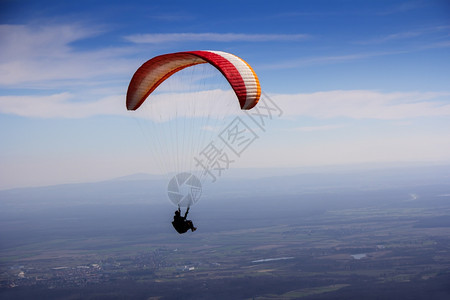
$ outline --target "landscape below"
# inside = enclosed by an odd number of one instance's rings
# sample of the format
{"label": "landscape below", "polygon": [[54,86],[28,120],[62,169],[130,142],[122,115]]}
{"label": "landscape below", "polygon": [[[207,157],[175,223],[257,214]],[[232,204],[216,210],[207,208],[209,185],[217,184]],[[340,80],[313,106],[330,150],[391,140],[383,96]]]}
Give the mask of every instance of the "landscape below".
{"label": "landscape below", "polygon": [[[197,232],[180,235],[173,230],[170,223],[174,209],[157,188],[162,183],[157,180],[126,180],[98,183],[0,191],[0,298],[5,299],[107,299],[363,299],[450,299],[450,201],[449,167],[382,170],[321,175],[307,174],[255,180],[253,192],[230,180],[213,187],[216,194],[206,194],[189,215],[198,228]],[[316,175],[316,184],[305,184]],[[225,192],[230,184],[236,187]]]}

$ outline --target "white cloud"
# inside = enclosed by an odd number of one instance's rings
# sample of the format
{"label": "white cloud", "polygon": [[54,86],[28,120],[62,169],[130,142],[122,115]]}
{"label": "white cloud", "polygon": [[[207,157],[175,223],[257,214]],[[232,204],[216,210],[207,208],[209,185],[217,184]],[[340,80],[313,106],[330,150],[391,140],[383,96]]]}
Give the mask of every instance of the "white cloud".
{"label": "white cloud", "polygon": [[120,48],[106,48],[98,50],[84,51],[76,51],[71,43],[84,39],[94,37],[100,33],[99,29],[73,24],[68,25],[61,24],[57,25],[44,25],[40,26],[22,25],[0,25],[0,86],[13,87],[19,86],[21,87],[54,88],[62,83],[66,85],[75,80],[87,82],[93,77],[100,76],[105,79],[115,75],[130,73],[136,67],[125,60],[122,55],[129,53],[130,49]]}
{"label": "white cloud", "polygon": [[345,62],[365,59],[375,57],[400,54],[410,52],[408,51],[400,50],[396,51],[391,49],[390,51],[368,52],[357,53],[344,55],[333,55],[325,56],[309,57],[298,59],[291,59],[288,61],[284,61],[266,64],[259,65],[259,69],[271,70],[272,69],[290,69],[313,65],[333,64]]}
{"label": "white cloud", "polygon": [[376,14],[383,15],[388,15],[395,14],[404,13],[408,11],[417,9],[423,7],[425,2],[419,1],[409,1],[411,2],[406,2],[398,4],[394,4],[393,6],[378,13]]}
{"label": "white cloud", "polygon": [[0,26],[0,61],[19,60],[40,57],[66,57],[71,48],[68,45],[72,42],[97,35],[99,31],[94,29],[90,29],[77,25],[68,25],[42,26],[10,25],[5,24]]}
{"label": "white cloud", "polygon": [[[385,93],[363,90],[339,90],[304,94],[273,94],[269,96],[283,111],[283,116],[288,118],[303,116],[321,119],[339,118],[362,119],[400,120],[421,117],[450,116],[450,93],[436,93],[432,92],[424,93],[417,92],[403,93]],[[61,93],[43,96],[0,96],[0,113],[29,117],[52,118],[82,118],[97,115],[122,115],[126,114],[124,94],[111,95],[94,101],[87,99],[79,102],[80,96],[68,93]],[[210,90],[191,93],[157,93],[151,96],[151,107],[144,105],[133,115],[161,121],[166,121],[173,116],[161,114],[161,112],[173,111],[175,106],[178,116],[192,116],[193,111],[197,117],[207,116],[213,109],[225,115],[234,115],[239,109],[235,96],[231,90]],[[296,128],[300,131],[329,130],[338,128],[343,125],[329,125],[325,126]],[[227,112],[223,107],[229,107]],[[212,103],[210,99],[216,99]],[[144,103],[149,104],[150,100]]]}
{"label": "white cloud", "polygon": [[[410,135],[384,136],[377,134],[369,134],[365,137],[353,138],[351,129],[349,132],[350,137],[346,139],[326,139],[287,147],[283,144],[282,155],[274,155],[270,162],[276,166],[307,166],[370,163],[391,162],[438,162],[449,161],[450,157],[448,150],[450,146],[450,134],[428,134],[419,133]],[[251,157],[250,160],[257,162],[265,161],[264,157],[254,154],[255,158]]]}
{"label": "white cloud", "polygon": [[422,117],[450,116],[450,93],[436,93],[432,92],[424,93],[418,92],[400,93],[383,93],[374,91],[360,90],[354,90],[346,91],[336,90],[338,91],[319,92],[307,94],[283,95],[271,95],[271,98],[283,109],[285,116],[289,117],[298,116],[308,116],[321,119],[341,117],[356,119],[375,119],[392,120]]}
{"label": "white cloud", "polygon": [[450,26],[437,26],[433,27],[419,28],[415,30],[406,31],[393,33],[385,35],[363,41],[355,42],[358,44],[379,44],[387,42],[396,41],[401,40],[402,41],[410,39],[415,39],[422,36],[426,37],[435,34],[439,33],[443,33],[443,37],[447,37]]}
{"label": "white cloud", "polygon": [[[292,58],[288,60],[258,65],[258,69],[262,70],[281,69],[291,69],[314,65],[323,65],[341,63],[368,59],[386,56],[398,55],[435,49],[450,48],[450,42],[446,37],[435,41],[430,42],[424,41],[419,43],[415,43],[410,46],[406,47],[404,45],[394,49],[392,47],[386,50],[366,51],[355,53],[339,55],[329,55],[297,58]],[[422,33],[416,32],[403,32],[405,33],[394,34],[370,40],[354,42],[357,44],[365,45],[376,44],[381,44],[385,42],[409,38],[416,37]],[[442,28],[448,28],[443,26]]]}
{"label": "white cloud", "polygon": [[227,33],[168,33],[164,34],[158,33],[153,34],[137,34],[126,36],[125,39],[134,43],[146,43],[157,44],[171,42],[203,41],[228,42],[244,41],[245,42],[259,42],[282,41],[295,41],[307,39],[309,35],[303,34],[249,34]]}
{"label": "white cloud", "polygon": [[43,118],[83,118],[98,115],[116,115],[125,114],[124,95],[106,97],[96,101],[86,101],[80,102],[74,101],[74,95],[67,93],[61,93],[45,96],[0,96],[0,113],[15,115],[26,117]]}
{"label": "white cloud", "polygon": [[164,122],[177,117],[198,117],[196,118],[209,117],[219,119],[226,116],[233,115],[240,110],[238,101],[232,90],[225,91],[221,90],[209,90],[192,93],[159,93],[152,94],[148,100],[135,112],[127,112],[125,102],[127,97],[123,94],[107,96],[97,99],[86,99],[80,101],[81,96],[68,93],[63,93],[40,96],[0,96],[0,113],[20,116],[24,117],[43,118],[66,118],[70,119],[104,115],[126,115],[144,119],[149,119],[159,122]]}

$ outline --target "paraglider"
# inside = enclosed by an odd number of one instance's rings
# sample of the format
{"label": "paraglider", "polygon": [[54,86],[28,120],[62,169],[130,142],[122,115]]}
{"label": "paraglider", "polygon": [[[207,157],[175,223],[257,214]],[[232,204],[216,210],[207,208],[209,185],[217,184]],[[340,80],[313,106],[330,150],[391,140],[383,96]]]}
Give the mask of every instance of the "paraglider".
{"label": "paraglider", "polygon": [[[171,127],[172,132],[160,134],[159,129],[164,122],[169,122],[183,116],[192,119],[205,116],[209,119],[215,117],[215,111],[204,112],[207,103],[204,99],[208,100],[215,108],[220,101],[220,97],[204,95],[202,90],[192,93],[196,99],[192,100],[194,107],[190,116],[189,112],[188,101],[183,101],[174,107],[165,105],[165,100],[158,102],[157,95],[154,95],[155,90],[181,70],[204,64],[209,65],[219,71],[234,93],[234,101],[238,103],[241,110],[248,110],[254,107],[259,101],[261,94],[260,84],[257,76],[249,64],[240,58],[232,54],[220,51],[188,51],[159,55],[149,60],[139,67],[133,76],[129,85],[126,98],[126,106],[128,110],[133,111],[137,110],[143,106],[144,102],[149,103],[149,110],[155,110],[158,105],[165,111],[157,113],[158,124],[154,125],[155,135],[155,144],[164,144],[159,140],[169,137],[175,137],[175,142],[167,142],[166,148],[156,150],[165,158],[160,159],[162,165],[166,166],[166,173],[179,172],[170,181],[168,188],[169,199],[179,208],[175,213],[173,226],[180,234],[190,230],[195,231],[192,221],[186,220],[189,209],[198,199],[201,193],[201,180],[191,172],[186,172],[185,165],[192,167],[192,162],[184,163],[180,162],[180,155],[191,155],[190,160],[192,160],[192,154],[203,141],[189,140],[189,136],[193,131],[208,130],[212,127],[203,121],[198,125],[188,125],[186,119],[180,124]],[[185,218],[181,217],[180,205],[187,207]],[[166,159],[169,155],[174,157],[175,164],[170,164]],[[171,118],[164,115],[172,111],[176,111]],[[175,91],[170,98],[177,98]],[[186,149],[179,149],[180,144]],[[205,134],[197,134],[204,138]],[[176,148],[176,151],[171,152],[172,148]],[[194,113],[200,114],[195,117]]]}
{"label": "paraglider", "polygon": [[185,68],[199,64],[208,63],[217,68],[225,77],[235,92],[240,104],[241,109],[246,110],[253,108],[257,103],[261,95],[261,91],[258,78],[252,68],[242,59],[232,54],[220,51],[191,51],[187,52],[181,52],[162,55],[152,58],[141,66],[135,73],[128,88],[126,105],[128,110],[134,110],[138,109],[151,93],[165,80],[175,73]]}
{"label": "paraglider", "polygon": [[187,216],[189,211],[189,206],[187,209],[183,218],[181,215],[181,210],[179,206],[178,209],[175,213],[174,218],[172,222],[172,224],[176,231],[180,234],[182,234],[190,230],[193,232],[198,228],[194,227],[193,223],[191,220],[187,220]]}

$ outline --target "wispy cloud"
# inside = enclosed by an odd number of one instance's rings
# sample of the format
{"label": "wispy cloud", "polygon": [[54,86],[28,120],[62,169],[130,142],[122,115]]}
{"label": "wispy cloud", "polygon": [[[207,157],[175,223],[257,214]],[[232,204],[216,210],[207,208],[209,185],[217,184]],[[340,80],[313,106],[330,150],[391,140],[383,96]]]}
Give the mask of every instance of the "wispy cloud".
{"label": "wispy cloud", "polygon": [[322,65],[343,63],[367,59],[378,57],[396,55],[417,52],[435,49],[450,48],[450,40],[444,40],[439,42],[425,43],[407,48],[400,48],[396,50],[376,51],[371,51],[340,55],[329,55],[313,57],[299,58],[300,59],[292,58],[289,60],[276,62],[267,64],[260,64],[257,68],[262,70],[279,69],[291,69],[314,65]]}
{"label": "wispy cloud", "polygon": [[331,55],[325,56],[309,57],[297,59],[294,58],[287,61],[278,62],[267,64],[262,64],[258,66],[258,69],[289,69],[315,65],[342,63],[352,61],[381,56],[401,54],[408,51],[399,50],[397,51],[390,51],[368,52],[357,53],[342,55]]}
{"label": "wispy cloud", "polygon": [[[125,104],[126,94],[118,94],[109,96],[97,97],[94,94],[87,97],[71,93],[62,93],[39,96],[0,96],[0,114],[7,114],[33,118],[47,118],[74,119],[105,115],[132,116],[137,118],[148,119],[158,122],[165,122],[177,117],[204,117],[219,118],[234,114],[240,111],[238,101],[232,89],[226,91],[220,90],[210,90],[188,93],[184,92],[176,93],[158,93],[152,94],[148,100],[137,110],[132,112],[127,112]],[[216,100],[220,100],[218,105]]]}
{"label": "wispy cloud", "polygon": [[163,21],[172,22],[180,22],[191,21],[195,19],[195,16],[190,14],[182,13],[178,13],[174,12],[176,13],[162,13],[155,15],[151,15],[148,17],[155,19]]}
{"label": "wispy cloud", "polygon": [[165,34],[159,33],[153,34],[137,34],[125,36],[125,39],[134,43],[141,43],[158,44],[172,42],[204,41],[225,42],[235,42],[237,41],[254,42],[289,41],[295,41],[307,39],[309,36],[305,34],[251,34],[229,33],[169,33]]}
{"label": "wispy cloud", "polygon": [[[364,90],[338,90],[334,91],[320,92],[306,94],[273,94],[269,96],[283,109],[285,117],[289,118],[305,116],[320,119],[344,118],[355,119],[404,120],[414,118],[427,117],[450,116],[450,93],[438,93],[434,92],[422,93],[418,92],[402,93],[386,93]],[[79,97],[73,94],[63,93],[45,96],[0,96],[0,113],[27,117],[46,118],[83,118],[98,115],[126,115],[124,93],[92,100],[78,101]],[[231,107],[227,114],[234,114],[239,110],[237,105],[232,106],[236,100],[232,92],[217,90],[194,93],[171,94],[167,93],[152,95],[152,109],[145,111],[145,107],[137,111],[134,116],[148,118],[159,121],[169,121],[170,115],[160,113],[173,110],[174,105],[177,105],[178,116],[189,116],[193,110],[188,107],[188,103],[196,103],[195,116],[205,116],[211,113],[209,105],[212,93],[224,101],[224,107]],[[306,131],[335,130],[345,125],[332,124],[323,126],[311,126],[294,128],[293,130]],[[173,103],[174,99],[178,99],[183,96],[191,101],[180,101]]]}
{"label": "wispy cloud", "polygon": [[393,33],[365,40],[354,42],[357,44],[367,45],[374,44],[380,44],[393,41],[402,41],[410,39],[414,39],[423,36],[427,37],[431,35],[440,33],[444,33],[444,37],[449,37],[449,32],[450,26],[433,26],[435,27],[420,28],[413,30]]}
{"label": "wispy cloud", "polygon": [[450,93],[436,93],[432,92],[424,93],[417,92],[403,93],[383,93],[374,91],[360,90],[356,90],[344,91],[338,90],[336,91],[320,92],[307,94],[285,95],[273,95],[271,96],[285,112],[285,116],[289,117],[302,116],[307,116],[321,119],[336,118],[341,117],[355,119],[367,119],[398,120],[411,118],[424,117],[450,116]]}
{"label": "wispy cloud", "polygon": [[306,132],[329,131],[345,127],[345,125],[341,124],[334,124],[332,125],[328,125],[310,126],[305,126],[297,127],[290,130],[296,131],[305,132]]}
{"label": "wispy cloud", "polygon": [[402,40],[416,37],[420,36],[424,34],[424,30],[418,30],[414,31],[410,31],[397,33],[390,34],[383,36],[364,41],[356,42],[358,44],[378,44],[390,41],[398,40]]}
{"label": "wispy cloud", "polygon": [[68,93],[60,93],[43,96],[0,96],[0,113],[34,118],[60,118],[65,119],[84,118],[97,115],[122,115],[126,113],[123,95],[113,96],[103,98],[93,101],[75,101],[75,95]]}
{"label": "wispy cloud", "polygon": [[413,10],[423,7],[426,2],[420,1],[409,1],[404,3],[396,4],[394,5],[389,8],[378,13],[380,15],[388,15],[402,13]]}
{"label": "wispy cloud", "polygon": [[50,25],[46,26],[16,25],[10,25],[4,24],[0,26],[0,60],[1,62],[17,59],[28,59],[34,57],[58,57],[65,56],[70,50],[69,44],[75,41],[97,35],[100,31],[98,29],[88,28],[75,24],[66,25],[64,24],[59,24],[55,26]]}
{"label": "wispy cloud", "polygon": [[0,25],[0,86],[12,87],[17,86],[49,87],[49,82],[54,86],[64,81],[80,80],[87,81],[96,76],[102,76],[103,80],[125,72],[131,72],[133,68],[125,58],[130,49],[124,48],[107,48],[88,51],[76,51],[72,43],[88,38],[94,37],[101,33],[101,29],[91,28],[77,24],[64,25],[59,23],[57,26],[51,25],[34,26],[28,25]]}

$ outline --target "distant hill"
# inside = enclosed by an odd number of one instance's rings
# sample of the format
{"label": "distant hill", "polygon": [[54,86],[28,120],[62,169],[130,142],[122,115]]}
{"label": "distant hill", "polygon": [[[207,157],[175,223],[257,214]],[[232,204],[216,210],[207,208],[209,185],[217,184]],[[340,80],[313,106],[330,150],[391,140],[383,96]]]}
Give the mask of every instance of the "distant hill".
{"label": "distant hill", "polygon": [[[319,193],[351,192],[406,188],[411,187],[410,192],[414,194],[414,187],[432,185],[448,185],[450,181],[450,165],[440,165],[426,166],[422,165],[410,166],[397,165],[389,167],[385,166],[358,166],[317,168],[301,169],[297,168],[289,169],[249,169],[233,170],[221,177],[214,183],[204,183],[202,199],[206,199],[210,202],[228,203],[239,202],[241,198],[251,199],[258,202],[265,198],[297,199],[309,194]],[[25,206],[29,208],[36,207],[42,208],[48,205],[53,206],[139,204],[167,204],[171,205],[167,199],[167,186],[168,180],[163,176],[140,173],[99,182],[70,184],[41,187],[21,188],[0,191],[0,209],[6,210],[15,207]],[[441,193],[450,193],[445,187]]]}

